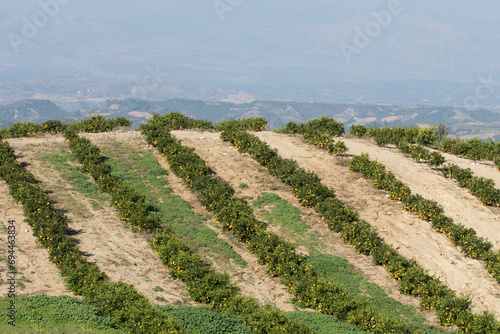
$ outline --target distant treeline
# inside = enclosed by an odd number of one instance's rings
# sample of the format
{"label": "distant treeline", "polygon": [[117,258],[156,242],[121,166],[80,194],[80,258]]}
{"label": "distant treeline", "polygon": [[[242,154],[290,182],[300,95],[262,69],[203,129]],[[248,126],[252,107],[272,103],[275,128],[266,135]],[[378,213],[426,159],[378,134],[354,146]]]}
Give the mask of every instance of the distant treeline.
{"label": "distant treeline", "polygon": [[[213,122],[250,117],[262,117],[268,119],[268,125],[274,128],[278,128],[291,121],[298,123],[304,123],[309,120],[325,116],[332,117],[340,121],[348,127],[352,125],[361,124],[367,127],[375,126],[379,127],[388,126],[413,126],[421,124],[435,125],[441,123],[451,127],[455,134],[465,134],[461,130],[474,133],[471,127],[480,127],[498,128],[498,135],[492,134],[497,141],[500,137],[500,114],[486,109],[480,109],[472,110],[460,108],[437,106],[406,106],[363,104],[346,104],[274,101],[255,101],[247,103],[212,102],[188,99],[171,99],[163,101],[151,101],[139,99],[130,99],[120,100],[107,100],[104,105],[98,106],[93,111],[97,114],[101,114],[111,117],[126,117],[132,121],[134,127],[147,122],[146,116],[131,113],[136,112],[165,114],[171,111],[178,111],[188,116]],[[22,100],[8,105],[0,106],[0,128],[27,121],[39,124],[48,120],[58,120],[64,122],[76,121],[84,117],[79,113],[72,114],[67,112],[48,100]]]}

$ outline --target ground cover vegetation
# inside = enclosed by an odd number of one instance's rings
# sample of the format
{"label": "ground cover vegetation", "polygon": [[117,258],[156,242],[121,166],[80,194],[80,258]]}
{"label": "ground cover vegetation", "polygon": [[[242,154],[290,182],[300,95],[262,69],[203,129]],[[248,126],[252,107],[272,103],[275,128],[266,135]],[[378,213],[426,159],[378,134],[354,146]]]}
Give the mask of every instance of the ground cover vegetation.
{"label": "ground cover vegetation", "polygon": [[279,157],[278,153],[256,137],[244,132],[226,131],[221,134],[222,139],[230,142],[237,147],[239,151],[248,153],[256,159],[261,165],[266,166],[271,174],[279,178],[285,183],[291,186],[292,191],[302,204],[308,207],[314,207],[326,220],[329,227],[333,230],[340,233],[343,241],[356,247],[359,252],[372,255],[375,263],[386,267],[393,278],[400,281],[400,292],[421,297],[421,308],[426,309],[436,310],[441,326],[458,326],[462,333],[488,333],[500,330],[500,325],[491,313],[483,313],[478,315],[471,313],[470,302],[467,297],[459,297],[443,283],[430,275],[413,260],[408,260],[383,241],[367,222],[359,219],[358,213],[336,198],[334,192],[321,184],[321,180],[316,174],[308,172],[298,167],[295,161]]}
{"label": "ground cover vegetation", "polygon": [[17,161],[14,152],[8,143],[0,140],[0,177],[7,182],[11,194],[15,201],[24,208],[25,221],[31,226],[39,244],[48,249],[49,258],[58,268],[69,290],[75,294],[83,296],[85,301],[98,309],[101,316],[110,317],[119,324],[120,329],[135,333],[184,333],[174,321],[155,310],[145,297],[137,292],[133,286],[120,282],[112,282],[99,270],[95,264],[88,262],[78,249],[75,239],[68,237],[66,233],[67,225],[67,219],[64,214],[57,210],[49,196],[43,191],[35,177],[22,165]]}
{"label": "ground cover vegetation", "polygon": [[[82,165],[82,171],[89,173],[103,191],[109,193],[121,219],[125,221],[134,229],[138,231],[143,230],[153,233],[150,240],[151,246],[157,253],[164,264],[168,267],[171,277],[185,282],[189,294],[194,301],[210,305],[214,310],[232,315],[237,315],[257,333],[280,333],[284,331],[292,333],[309,333],[312,331],[304,325],[295,323],[286,317],[285,313],[269,305],[260,306],[257,300],[240,295],[238,286],[231,283],[227,274],[218,274],[201,260],[200,256],[192,251],[181,238],[169,228],[162,225],[160,218],[148,210],[145,196],[132,188],[111,173],[111,168],[105,162],[99,148],[91,144],[90,140],[79,137],[75,131],[66,131],[65,136],[69,142],[73,154]],[[209,168],[203,163],[204,168]]]}
{"label": "ground cover vegetation", "polygon": [[[190,148],[185,147],[169,133],[170,128],[162,124],[170,124],[168,116],[154,116],[147,125],[140,126],[149,143],[155,145],[162,154],[166,157],[171,169],[189,185],[192,189],[198,193],[204,206],[213,211],[216,218],[222,225],[224,230],[232,231],[241,241],[249,243],[249,248],[262,262],[268,266],[268,272],[272,275],[280,278],[280,282],[285,285],[290,292],[296,296],[295,301],[298,305],[313,308],[325,314],[336,315],[339,319],[353,323],[361,329],[379,333],[388,333],[392,332],[403,333],[413,332],[411,326],[402,319],[390,319],[375,313],[366,302],[353,298],[343,287],[327,279],[323,276],[315,274],[311,266],[305,263],[305,257],[297,254],[293,245],[272,233],[267,232],[264,225],[253,217],[252,209],[243,202],[233,197],[234,189],[227,183],[213,176],[209,166]],[[320,186],[325,196],[331,195],[331,191],[327,188]],[[316,201],[316,195],[307,196],[306,202]],[[244,133],[239,131],[225,130],[222,135],[232,133]],[[266,155],[266,152],[256,152],[259,154]]]}

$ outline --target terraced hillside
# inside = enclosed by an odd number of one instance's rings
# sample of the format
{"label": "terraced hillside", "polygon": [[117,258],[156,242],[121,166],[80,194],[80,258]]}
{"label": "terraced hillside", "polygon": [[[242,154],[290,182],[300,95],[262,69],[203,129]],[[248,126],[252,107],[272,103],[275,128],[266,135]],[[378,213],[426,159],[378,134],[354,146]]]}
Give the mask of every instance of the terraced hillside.
{"label": "terraced hillside", "polygon": [[[219,212],[206,205],[205,194],[195,191],[195,186],[186,185],[186,176],[177,170],[191,169],[190,165],[178,166],[169,154],[149,145],[143,132],[121,130],[94,134],[79,134],[79,138],[87,138],[96,149],[98,162],[108,166],[112,176],[137,194],[137,203],[144,200],[146,211],[161,223],[154,228],[137,228],[121,208],[114,192],[105,192],[89,161],[77,162],[75,150],[61,134],[5,140],[15,151],[16,160],[31,173],[59,211],[67,217],[66,235],[76,241],[76,246],[86,260],[94,265],[112,282],[123,282],[134,286],[137,292],[183,331],[190,333],[238,333],[242,332],[276,333],[286,328],[297,333],[343,333],[370,332],[429,333],[452,332],[465,327],[449,326],[463,315],[437,313],[434,309],[420,309],[424,299],[401,293],[401,280],[385,267],[375,264],[374,257],[346,243],[345,235],[328,228],[328,220],[295,196],[297,190],[269,173],[267,168],[223,139],[219,131],[171,131],[171,135],[205,162],[210,175],[234,190],[234,201],[250,212],[259,224],[256,236],[241,237],[236,226],[228,225]],[[471,323],[488,322],[478,313],[487,311],[500,321],[500,286],[479,261],[467,257],[443,235],[435,231],[428,223],[407,212],[358,174],[349,170],[348,155],[334,157],[306,142],[302,137],[264,131],[253,134],[276,150],[281,157],[296,160],[298,166],[315,173],[327,187],[333,190],[337,198],[359,212],[359,216],[376,230],[383,241],[436,277],[456,294],[469,296],[473,306]],[[366,140],[343,139],[351,154],[367,153],[383,162],[415,192],[437,200],[453,219],[475,230],[494,244],[494,251],[499,249],[495,226],[499,212],[497,208],[485,207],[454,183],[434,177],[435,172],[390,149],[378,147]],[[16,225],[17,295],[73,296],[94,306],[92,298],[73,292],[59,272],[59,265],[49,261],[49,253],[33,235],[33,227],[23,222],[26,217],[22,207],[14,200],[5,181],[0,181],[0,220],[5,227],[0,230],[3,282],[8,270],[8,221],[14,220]],[[189,262],[172,264],[183,259],[167,260],[161,248],[151,248],[163,228],[186,246],[174,246],[201,261],[213,274],[207,273],[208,287],[216,289],[205,296],[195,286],[205,284],[203,276],[192,281]],[[122,326],[114,313],[96,313],[111,317],[113,331],[146,332]],[[304,297],[313,295],[315,285],[324,289],[316,298],[331,296],[332,303],[325,305]],[[239,306],[224,306],[218,301],[232,300],[233,292],[221,289],[226,284],[241,297]],[[304,268],[317,282],[310,291],[309,280],[298,275]],[[250,316],[243,306],[263,308]],[[279,261],[288,262],[293,274],[288,274]],[[215,317],[215,311],[228,315],[223,321]],[[200,318],[197,309],[214,314]],[[0,331],[13,333],[17,330],[6,326]],[[340,300],[343,306],[336,309],[329,307]],[[4,284],[1,296],[7,296],[8,285]],[[18,322],[30,330],[20,315]],[[277,246],[265,246],[266,238]],[[235,322],[246,329],[234,330]],[[36,327],[43,332],[41,321]]]}

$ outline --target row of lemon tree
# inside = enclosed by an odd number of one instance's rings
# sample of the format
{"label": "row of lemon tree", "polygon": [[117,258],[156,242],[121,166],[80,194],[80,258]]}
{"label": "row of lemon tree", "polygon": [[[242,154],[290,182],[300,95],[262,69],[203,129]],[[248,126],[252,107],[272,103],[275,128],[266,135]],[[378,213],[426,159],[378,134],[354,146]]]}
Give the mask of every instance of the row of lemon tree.
{"label": "row of lemon tree", "polygon": [[353,125],[350,132],[358,136],[362,136],[366,134],[370,137],[374,137],[377,142],[382,146],[389,143],[393,143],[406,142],[436,148],[442,152],[451,153],[458,156],[463,156],[473,160],[486,160],[493,161],[500,170],[500,142],[495,143],[492,139],[483,140],[476,138],[465,140],[447,137],[448,132],[444,126],[421,128],[415,126],[411,127],[372,127],[368,129],[361,125]]}
{"label": "row of lemon tree", "polygon": [[221,136],[223,140],[228,141],[237,147],[239,151],[249,153],[262,165],[267,167],[270,173],[278,178],[291,187],[293,193],[305,207],[314,207],[318,213],[324,217],[330,229],[341,234],[341,238],[347,243],[353,245],[360,253],[371,254],[375,263],[386,267],[392,277],[400,282],[399,290],[405,294],[421,297],[421,308],[426,309],[432,309],[436,311],[440,324],[444,326],[458,326],[462,333],[492,333],[500,331],[500,325],[495,319],[493,315],[485,312],[478,315],[472,313],[470,299],[463,297],[457,297],[455,293],[439,280],[432,276],[413,260],[408,260],[381,239],[377,232],[373,230],[368,222],[360,219],[357,211],[348,207],[334,195],[334,193],[323,185],[320,179],[315,173],[307,172],[298,166],[294,160],[281,158],[276,151],[255,136],[242,131],[224,131]]}
{"label": "row of lemon tree", "polygon": [[57,266],[66,284],[67,288],[75,294],[82,296],[86,302],[97,307],[101,315],[111,317],[119,324],[121,328],[131,333],[186,333],[172,319],[155,310],[146,297],[137,292],[133,285],[126,284],[122,282],[113,282],[92,263],[88,262],[78,248],[76,240],[67,236],[67,217],[54,207],[53,202],[41,187],[31,172],[17,161],[14,151],[7,142],[2,140],[0,144],[0,178],[7,182],[12,196],[17,203],[23,207],[26,222],[31,226],[39,244],[47,248],[50,261]]}
{"label": "row of lemon tree", "polygon": [[[403,153],[408,155],[417,162],[423,162],[432,167],[441,167],[441,171],[443,176],[453,179],[458,182],[461,186],[466,188],[484,204],[492,206],[500,207],[500,190],[496,188],[493,180],[475,176],[470,168],[464,169],[454,164],[449,163],[445,165],[445,158],[438,152],[431,152],[422,145],[431,143],[433,141],[432,128],[420,129],[400,127],[390,128],[380,128],[374,127],[367,129],[359,125],[351,128],[350,134],[359,137],[366,137],[373,138],[378,146],[384,146],[388,144],[394,144]],[[425,133],[427,140],[421,140],[422,134]],[[453,139],[446,139],[444,145]]]}
{"label": "row of lemon tree", "polygon": [[41,135],[42,134],[51,134],[62,133],[67,130],[72,130],[91,133],[105,132],[120,126],[125,127],[131,126],[132,122],[125,118],[121,117],[114,119],[108,119],[101,115],[92,115],[90,118],[72,123],[62,123],[61,121],[53,120],[49,120],[40,124],[36,124],[28,121],[15,123],[8,127],[0,129],[0,139],[17,138],[24,138]]}
{"label": "row of lemon tree", "polygon": [[464,156],[475,161],[479,159],[493,161],[500,172],[500,142],[495,143],[490,139],[484,141],[477,138],[466,140],[448,138],[443,141],[439,148],[441,152],[451,153],[460,156]]}
{"label": "row of lemon tree", "polygon": [[[110,195],[121,219],[125,221],[135,230],[142,230],[153,234],[150,240],[151,246],[159,256],[163,264],[169,268],[169,273],[172,278],[184,281],[190,296],[194,301],[210,305],[215,311],[238,316],[257,333],[313,333],[304,325],[298,324],[285,317],[285,313],[269,305],[262,306],[253,298],[242,296],[237,285],[231,283],[228,275],[217,273],[201,260],[200,256],[192,251],[179,236],[161,222],[159,218],[148,210],[144,195],[131,188],[124,182],[112,175],[110,167],[106,163],[98,147],[91,144],[90,140],[81,137],[74,131],[66,131],[65,135],[73,154],[82,164],[82,171],[90,174],[102,190]],[[194,165],[186,168],[197,168],[209,172],[209,167],[194,158],[190,158]],[[173,124],[190,126],[184,122],[187,118],[178,119],[174,117],[168,120]],[[227,184],[219,182],[216,189],[221,192],[230,192]],[[187,154],[191,151],[178,146],[179,154]],[[189,125],[204,128],[208,125],[197,122]],[[244,215],[244,211],[237,213]]]}
{"label": "row of lemon tree", "polygon": [[361,174],[372,181],[374,185],[381,189],[387,190],[391,199],[397,200],[403,202],[403,209],[410,212],[414,212],[419,218],[431,222],[434,229],[446,235],[454,245],[456,245],[468,256],[472,258],[485,261],[485,267],[500,284],[500,252],[495,252],[492,248],[492,244],[477,235],[476,231],[471,228],[467,228],[460,224],[454,223],[453,219],[445,215],[443,209],[437,202],[426,199],[419,195],[414,195],[406,184],[396,179],[393,173],[387,170],[383,164],[369,159],[368,155],[354,156],[350,161],[350,169]]}
{"label": "row of lemon tree", "polygon": [[[226,182],[215,176],[209,166],[190,148],[183,146],[169,131],[175,129],[171,118],[180,116],[171,114],[163,116],[154,115],[147,125],[141,126],[142,131],[149,143],[157,147],[158,151],[166,158],[171,170],[179,176],[192,190],[198,194],[201,202],[207,209],[213,212],[216,219],[222,226],[224,231],[230,231],[242,241],[248,243],[248,249],[255,254],[261,263],[266,265],[269,275],[279,277],[280,281],[294,297],[294,302],[299,306],[311,308],[323,313],[337,316],[340,320],[352,323],[363,330],[375,333],[416,333],[404,319],[389,319],[375,313],[366,302],[353,298],[343,286],[315,273],[314,268],[305,261],[305,257],[297,253],[294,245],[273,233],[267,231],[266,226],[255,218],[251,207],[234,196],[235,190]],[[303,170],[296,174],[290,173],[297,167],[294,162],[282,164],[277,161],[276,172],[286,177],[293,177],[297,184],[316,184],[317,178]],[[303,194],[303,202],[314,203],[320,198],[330,198],[334,193],[325,186],[318,186],[314,194],[306,189],[294,189],[295,193],[299,192]],[[223,135],[229,136],[233,133],[242,133],[243,128],[236,120],[223,125]],[[276,153],[265,149],[254,153],[266,161]],[[244,121],[259,124],[261,119]],[[219,307],[224,307],[227,302],[223,302]]]}

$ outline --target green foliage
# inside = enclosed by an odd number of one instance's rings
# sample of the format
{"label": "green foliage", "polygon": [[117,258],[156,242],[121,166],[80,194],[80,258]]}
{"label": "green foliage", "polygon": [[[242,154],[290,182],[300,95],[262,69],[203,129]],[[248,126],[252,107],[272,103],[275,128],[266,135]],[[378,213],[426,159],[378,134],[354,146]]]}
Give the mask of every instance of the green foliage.
{"label": "green foliage", "polygon": [[345,154],[348,150],[344,142],[338,142],[333,146],[329,146],[328,149],[329,153],[334,156],[341,155]]}
{"label": "green foliage", "polygon": [[442,123],[439,123],[438,125],[434,127],[434,129],[436,140],[438,143],[442,143],[447,137],[449,133],[450,128],[446,126]]}
{"label": "green foliage", "polygon": [[435,142],[436,140],[436,133],[434,127],[430,127],[428,128],[423,128],[419,130],[417,137],[417,143],[421,145],[428,146]]}
{"label": "green foliage", "polygon": [[281,126],[281,128],[277,130],[278,133],[287,134],[299,134],[303,133],[305,124],[298,124],[292,121],[290,122],[285,124]]}
{"label": "green foliage", "polygon": [[363,137],[367,133],[367,129],[365,126],[361,125],[354,125],[352,126],[351,126],[349,134],[359,138]]}
{"label": "green foliage", "polygon": [[95,210],[102,209],[104,202],[109,199],[107,196],[101,193],[99,187],[94,183],[90,182],[89,176],[81,173],[80,168],[69,162],[74,161],[74,157],[69,153],[61,149],[57,154],[53,153],[41,152],[41,160],[45,162],[50,163],[53,168],[58,171],[64,180],[73,186],[69,190],[78,192],[91,199],[91,204]]}
{"label": "green foliage", "polygon": [[[318,241],[314,242],[305,241],[311,236],[307,232],[311,227],[302,221],[301,217],[303,213],[286,201],[281,199],[277,195],[269,193],[262,193],[261,198],[253,202],[254,207],[270,210],[270,212],[265,211],[264,214],[268,223],[275,225],[280,225],[281,229],[302,239],[301,246],[306,246],[309,255],[306,259],[306,263],[312,265],[314,272],[341,284],[352,296],[365,300],[370,304],[374,311],[388,317],[398,318],[401,315],[410,321],[413,329],[417,329],[421,333],[436,333],[428,326],[424,325],[425,320],[417,315],[415,308],[408,306],[404,306],[388,296],[378,285],[368,282],[354,270],[352,266],[343,258],[318,253],[318,247],[323,247],[322,243]],[[329,321],[331,323],[333,319]]]}
{"label": "green foliage", "polygon": [[214,126],[210,121],[197,120],[190,118],[179,112],[172,111],[165,115],[161,116],[158,114],[154,113],[150,123],[153,123],[161,127],[164,127],[173,130],[191,129],[204,130],[214,130]]}
{"label": "green foliage", "polygon": [[243,323],[240,317],[217,313],[208,308],[202,307],[182,307],[176,308],[169,306],[160,306],[156,308],[168,316],[171,316],[184,328],[194,333],[205,334],[250,334],[254,333],[250,326]]}
{"label": "green foliage", "polygon": [[[295,301],[301,306],[313,308],[322,313],[336,315],[339,319],[348,321],[363,329],[381,333],[393,331],[401,333],[408,332],[407,324],[403,321],[382,319],[367,306],[354,299],[341,285],[314,274],[311,267],[304,262],[304,258],[293,251],[293,246],[274,235],[267,233],[262,233],[251,240],[252,251],[256,254],[263,263],[270,263],[268,270],[271,274],[280,276],[280,281],[296,296]],[[291,163],[281,159],[274,150],[254,136],[243,132],[233,133],[226,131],[220,135],[225,140],[230,142],[237,147],[239,151],[250,153],[261,165],[267,165],[271,174],[275,176],[279,175],[283,182],[290,185],[294,194],[304,206],[331,209],[330,205],[322,205],[335,197],[334,192],[324,186],[316,174],[297,168],[296,163]],[[378,239],[365,223],[361,225],[363,229],[359,237],[349,238],[356,234],[357,228],[343,230],[343,238],[348,242],[358,246],[363,252],[367,251],[366,245],[378,243]],[[286,174],[281,168],[285,168]],[[278,261],[272,259],[276,257]]]}
{"label": "green foliage", "polygon": [[374,139],[378,146],[384,146],[388,144],[400,145],[402,143],[416,144],[419,140],[419,134],[420,136],[420,141],[424,142],[426,138],[433,135],[429,135],[430,130],[424,129],[420,129],[417,127],[391,127],[393,128],[385,127],[378,128],[376,127],[370,127],[367,132],[367,136]]}
{"label": "green foliage", "polygon": [[108,131],[119,126],[127,127],[133,124],[123,116],[116,119],[107,119],[101,115],[92,115],[89,119],[67,124],[63,124],[61,121],[49,120],[41,124],[36,124],[28,121],[21,123],[13,123],[10,127],[2,129],[0,135],[1,138],[23,138],[35,136],[45,133],[49,134],[62,133],[66,131],[75,132],[91,132],[95,133]]}
{"label": "green foliage", "polygon": [[[155,311],[144,296],[140,295],[133,286],[120,282],[116,283],[112,282],[101,272],[95,264],[88,262],[78,249],[76,241],[66,235],[67,223],[66,217],[56,209],[48,195],[44,192],[31,173],[17,162],[13,151],[7,143],[0,141],[0,177],[7,181],[12,195],[17,202],[22,204],[27,222],[31,227],[40,244],[47,248],[50,260],[58,267],[69,289],[74,293],[83,296],[85,301],[97,307],[101,315],[109,316],[117,322],[122,329],[126,329],[132,333],[158,333],[165,330],[169,330],[173,333],[179,333],[183,332],[177,324]],[[86,151],[84,142],[79,142],[82,153]],[[75,134],[72,140],[78,139]]]}
{"label": "green foliage", "polygon": [[293,312],[289,312],[285,315],[289,318],[292,319],[296,322],[302,322],[306,324],[313,329],[316,334],[339,334],[362,333],[366,333],[355,326],[351,324],[345,322],[341,322],[334,317],[326,315],[320,313],[316,313],[300,311]]}
{"label": "green foliage", "polygon": [[29,137],[37,135],[42,132],[42,126],[33,123],[28,121],[21,123],[14,123],[9,127],[4,130],[4,138],[20,138]]}
{"label": "green foliage", "polygon": [[[184,242],[168,228],[162,228],[157,217],[148,212],[144,195],[133,189],[111,175],[111,168],[105,164],[98,148],[90,144],[88,140],[80,138],[74,134],[69,134],[70,147],[102,189],[109,192],[122,218],[136,228],[157,229],[150,241],[152,247],[159,255],[161,260],[170,270],[170,274],[173,278],[185,281],[190,295],[193,300],[211,305],[215,310],[228,312],[233,306],[232,301],[239,296],[239,288],[230,282],[227,274],[218,274],[203,263],[198,255],[192,252]],[[260,225],[242,208],[243,202],[233,200],[228,202],[228,193],[224,192],[220,194],[225,201],[219,202],[207,188],[196,182],[197,177],[207,176],[210,171],[205,163],[192,150],[184,149],[177,141],[170,141],[174,148],[172,155],[178,159],[168,162],[186,179],[191,180],[191,186],[203,188],[207,193],[208,201],[217,208],[216,218],[223,223],[224,228],[232,230],[244,240],[256,232],[251,229],[251,223],[258,229]],[[141,310],[148,310],[146,306],[147,301],[134,294],[130,287],[119,283],[111,286],[103,282],[104,286],[98,284],[96,288],[113,292],[107,300],[101,299],[99,294],[92,298],[92,303],[102,307],[104,313],[134,325],[140,318],[149,319]],[[244,309],[246,323],[263,333],[273,333],[285,330],[300,333],[308,333],[308,328],[290,322],[278,310],[270,309],[265,312],[256,304],[252,304],[252,309]],[[128,313],[128,317],[121,311],[117,311],[116,306],[123,304]],[[229,217],[237,216],[242,224],[233,224]],[[153,323],[146,323],[142,320],[143,325],[148,326]],[[84,285],[93,285],[92,280]],[[276,326],[270,326],[271,319]],[[153,321],[159,321],[153,317]],[[124,299],[124,295],[129,297]]]}
{"label": "green foliage", "polygon": [[438,133],[434,127],[424,128],[420,129],[417,127],[405,128],[407,127],[391,127],[393,128],[385,127],[378,128],[376,127],[368,128],[367,135],[374,139],[378,146],[383,146],[390,144],[398,145],[405,143],[413,144],[417,143],[420,145],[428,146],[434,144],[438,137]]}
{"label": "green foliage", "polygon": [[397,318],[401,315],[410,321],[412,325],[412,329],[420,333],[434,333],[438,332],[430,326],[425,324],[426,320],[418,315],[416,309],[410,306],[406,306],[387,296],[386,292],[377,285],[369,282],[353,269],[353,267],[346,259],[324,254],[314,253],[306,261],[312,264],[315,271],[340,283],[352,294],[368,302],[376,312],[381,314],[386,317]]}
{"label": "green foliage", "polygon": [[73,123],[68,126],[68,130],[71,131],[91,133],[96,133],[109,131],[119,126],[124,127],[128,127],[132,125],[130,121],[123,117],[121,117],[114,119],[107,119],[103,116],[94,114],[88,119]]}
{"label": "green foliage", "polygon": [[[428,165],[436,168],[442,166],[442,171],[443,175],[454,179],[462,186],[468,188],[470,192],[481,200],[484,205],[500,206],[500,190],[496,189],[494,183],[491,179],[487,179],[474,176],[470,169],[462,169],[456,165],[450,164],[443,166],[445,159],[439,152],[431,152],[421,145],[429,145],[428,141],[437,136],[437,133],[434,128],[421,129],[417,131],[416,140],[420,143],[416,145],[407,144],[409,138],[407,134],[411,129],[397,128],[370,128],[369,132],[371,131],[379,145],[384,145],[388,143],[396,144],[399,150],[404,153],[410,155],[412,159],[417,162],[423,161]],[[441,151],[451,151],[455,150],[456,153],[467,154],[472,158],[476,159],[480,158],[479,153],[483,150],[487,150],[486,146],[494,144],[484,143],[478,140],[463,141],[447,139],[442,142]],[[366,176],[377,182],[380,177],[374,178],[367,175]],[[399,194],[395,199],[403,199]],[[500,167],[500,159],[497,161]]]}
{"label": "green foliage", "polygon": [[322,116],[318,119],[312,119],[307,122],[304,127],[303,133],[312,133],[316,132],[328,134],[330,137],[337,137],[343,135],[345,131],[345,129],[343,124],[334,120],[332,117]]}
{"label": "green foliage", "polygon": [[220,122],[216,124],[215,128],[219,131],[224,131],[228,130],[235,131],[242,131],[246,130],[259,131],[263,131],[267,124],[267,120],[263,118],[245,118],[247,119],[233,120],[229,120]]}
{"label": "green foliage", "polygon": [[160,219],[163,227],[168,227],[185,241],[194,252],[223,261],[233,261],[242,267],[246,266],[246,262],[224,241],[216,236],[215,232],[204,224],[204,218],[194,213],[189,203],[181,199],[178,195],[174,194],[165,175],[167,174],[150,152],[139,156],[140,150],[134,151],[131,146],[121,144],[117,142],[110,142],[103,150],[106,157],[106,163],[111,167],[112,175],[125,182],[132,188],[145,195],[145,203],[149,210],[153,211]]}
{"label": "green foliage", "polygon": [[[492,244],[482,238],[478,237],[473,229],[467,229],[461,225],[455,224],[451,218],[444,216],[442,208],[434,201],[428,200],[419,195],[413,195],[408,187],[398,180],[395,177],[391,172],[385,170],[384,166],[378,162],[370,161],[369,157],[366,155],[356,156],[350,160],[350,170],[361,173],[365,177],[371,179],[373,183],[379,187],[388,191],[390,198],[402,201],[404,210],[416,213],[419,218],[430,221],[436,230],[448,236],[453,243],[460,247],[463,252],[472,258],[486,261],[486,268],[500,284],[500,264],[499,259],[492,250]],[[500,191],[494,188],[492,183],[482,178],[473,178],[470,169],[462,169],[455,165],[447,165],[443,167],[443,174],[450,175],[460,183],[469,187],[474,194],[482,199],[485,204],[494,204],[499,203],[500,195]]]}
{"label": "green foliage", "polygon": [[[262,262],[267,264],[269,272],[273,274],[282,274],[282,280],[286,275],[293,276],[294,264],[280,263],[278,256],[292,257],[296,254],[290,251],[291,246],[281,239],[264,232],[264,226],[254,218],[252,208],[245,203],[233,197],[235,191],[228,183],[211,175],[211,170],[201,158],[191,149],[185,147],[170,134],[168,125],[161,125],[161,119],[152,119],[148,124],[140,126],[149,144],[155,145],[166,158],[171,170],[175,173],[199,195],[202,205],[214,213],[215,218],[222,226],[224,231],[232,231],[242,242],[248,242]],[[286,331],[294,333],[310,333],[307,327],[293,323],[285,317],[283,313],[270,306],[259,307],[256,300],[239,297],[237,287],[230,284],[227,276],[215,274],[202,263],[198,256],[194,254],[172,233],[161,232],[154,235],[151,241],[152,246],[159,254],[164,264],[170,267],[173,276],[184,280],[193,299],[210,304],[215,310],[231,314],[240,315],[244,322],[260,333],[276,333]],[[274,252],[255,241],[260,237],[271,238],[278,250]]]}
{"label": "green foliage", "polygon": [[16,327],[7,324],[9,320],[7,308],[10,302],[10,298],[0,298],[0,318],[4,321],[1,321],[0,330],[4,333],[25,333],[37,331],[56,333],[70,332],[77,333],[126,333],[126,331],[119,330],[119,324],[111,318],[100,315],[99,309],[75,298],[67,296],[49,297],[45,295],[28,296],[16,296]]}
{"label": "green foliage", "polygon": [[452,178],[458,182],[461,186],[466,188],[484,204],[487,205],[499,207],[500,205],[500,190],[495,188],[495,184],[493,180],[475,176],[469,168],[464,169],[454,164],[448,164],[443,166],[442,171],[443,176]]}
{"label": "green foliage", "polygon": [[380,128],[375,128],[373,127],[368,129],[367,134],[370,138],[373,138],[378,146],[384,146],[392,142],[392,136],[391,129],[386,127]]}
{"label": "green foliage", "polygon": [[[316,209],[326,220],[329,227],[340,233],[344,242],[354,245],[361,252],[372,255],[375,263],[386,267],[393,278],[401,281],[400,288],[404,293],[422,297],[421,307],[425,309],[433,309],[437,311],[440,320],[447,325],[452,323],[463,330],[468,327],[462,319],[466,315],[476,324],[481,317],[472,314],[469,308],[456,297],[455,293],[437,279],[429,275],[414,261],[409,261],[381,240],[368,223],[359,220],[359,216],[354,210],[346,208],[342,202],[335,198],[334,193],[329,194],[317,202]],[[292,286],[299,304],[318,309],[322,313],[336,314],[339,318],[356,324],[359,328],[382,333],[394,332],[401,333],[410,331],[405,323],[390,319],[382,319],[361,303],[342,298],[344,294],[339,291],[339,287],[319,276],[311,275]],[[416,201],[416,205],[409,206],[424,218],[432,219],[436,229],[456,226],[450,223],[451,219],[444,219],[440,208],[434,203],[412,195],[408,188],[378,164],[371,163],[366,155],[350,161],[352,169],[372,175],[378,187],[387,187],[394,197],[401,196],[408,201]],[[260,163],[267,166],[271,174],[278,176],[274,171],[278,168],[270,166],[281,166],[279,157],[276,152],[266,160],[251,153],[270,149],[267,145],[254,136],[242,133],[223,133],[220,137],[236,146],[240,152],[248,152]],[[475,245],[485,245],[483,240],[475,238],[473,231],[469,230],[463,239],[467,244],[476,239]],[[287,169],[288,174],[279,178],[288,185],[294,177],[295,172],[301,169]],[[475,330],[482,332],[487,328],[500,328],[497,321],[485,324],[483,328],[476,326]],[[292,188],[294,195],[299,196],[303,193],[300,188],[311,187],[307,184],[299,184],[297,189]],[[487,252],[483,258],[495,258],[494,254]],[[418,136],[412,132],[400,131],[406,135]],[[306,286],[315,286],[313,295]],[[314,191],[306,195],[314,198]],[[477,250],[482,247],[471,247]],[[495,266],[487,264],[487,268]],[[305,175],[302,171],[297,174]]]}
{"label": "green foliage", "polygon": [[336,121],[332,118],[324,116],[318,119],[313,119],[304,124],[297,124],[293,122],[290,122],[281,128],[278,132],[286,134],[302,134],[305,141],[313,143],[316,147],[328,150],[333,156],[345,154],[348,150],[343,142],[336,142],[331,138],[334,137],[340,136],[345,133],[344,125],[341,123]]}
{"label": "green foliage", "polygon": [[494,161],[500,157],[500,143],[495,143],[490,139],[484,141],[477,138],[466,140],[461,140],[457,138],[453,139],[448,138],[441,142],[440,151],[444,152],[451,153],[458,156],[464,156],[470,159],[479,160],[477,159],[485,160]]}

